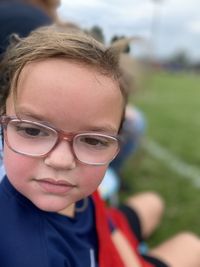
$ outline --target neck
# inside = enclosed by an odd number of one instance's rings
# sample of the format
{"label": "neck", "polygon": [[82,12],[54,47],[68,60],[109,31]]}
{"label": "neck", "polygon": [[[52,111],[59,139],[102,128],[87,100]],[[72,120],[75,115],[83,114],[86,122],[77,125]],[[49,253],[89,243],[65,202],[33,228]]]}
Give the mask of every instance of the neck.
{"label": "neck", "polygon": [[52,19],[56,21],[57,17],[57,8],[58,8],[60,4],[60,0],[55,1],[51,2],[42,0],[25,0],[25,2],[29,2],[28,3],[33,5],[39,8],[44,12]]}
{"label": "neck", "polygon": [[60,214],[73,218],[75,214],[75,203],[72,203],[71,205],[64,209],[58,212]]}

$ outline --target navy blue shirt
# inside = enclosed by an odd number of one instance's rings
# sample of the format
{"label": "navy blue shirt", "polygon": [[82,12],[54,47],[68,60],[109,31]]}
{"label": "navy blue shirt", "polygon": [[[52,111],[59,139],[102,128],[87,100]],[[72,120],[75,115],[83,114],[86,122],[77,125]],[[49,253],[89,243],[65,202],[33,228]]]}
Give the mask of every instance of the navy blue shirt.
{"label": "navy blue shirt", "polygon": [[9,42],[9,38],[12,33],[17,33],[20,37],[24,37],[28,35],[31,31],[41,26],[47,25],[51,23],[52,23],[52,21],[43,11],[38,8],[31,5],[30,4],[20,3],[20,1],[3,1],[1,0],[0,3],[0,54],[4,52]]}
{"label": "navy blue shirt", "polygon": [[93,202],[89,197],[88,206],[85,211],[76,213],[74,218],[72,218],[52,212],[40,211],[35,205],[22,195],[10,184],[9,180],[5,177],[0,185],[0,210],[1,214],[0,219],[0,266],[5,267],[98,267],[97,250],[98,252],[96,230],[95,226],[94,209]]}

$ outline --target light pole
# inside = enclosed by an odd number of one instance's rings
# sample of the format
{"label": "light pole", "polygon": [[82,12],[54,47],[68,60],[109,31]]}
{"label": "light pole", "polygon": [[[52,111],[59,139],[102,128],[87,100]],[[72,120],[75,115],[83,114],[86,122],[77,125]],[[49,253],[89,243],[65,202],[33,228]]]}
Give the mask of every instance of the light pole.
{"label": "light pole", "polygon": [[152,19],[151,24],[151,33],[150,31],[151,36],[150,38],[152,46],[152,55],[154,58],[155,54],[155,42],[156,44],[155,40],[157,36],[159,24],[160,24],[160,17],[159,8],[159,4],[163,2],[163,0],[151,0],[153,3]]}
{"label": "light pole", "polygon": [[151,32],[152,36],[154,36],[154,35],[157,31],[159,23],[160,16],[159,15],[159,7],[158,5],[164,1],[162,0],[151,0],[154,4],[152,16]]}

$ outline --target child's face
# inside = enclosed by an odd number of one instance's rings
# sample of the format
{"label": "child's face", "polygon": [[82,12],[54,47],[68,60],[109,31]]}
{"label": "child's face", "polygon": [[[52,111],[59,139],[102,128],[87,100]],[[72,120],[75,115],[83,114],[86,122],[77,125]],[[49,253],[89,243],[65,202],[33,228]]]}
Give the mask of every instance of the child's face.
{"label": "child's face", "polygon": [[[120,91],[116,84],[112,79],[102,75],[93,69],[64,60],[58,59],[51,59],[41,62],[33,63],[26,65],[20,75],[17,92],[17,100],[14,108],[13,95],[9,95],[6,106],[6,115],[11,116],[17,116],[24,119],[39,122],[45,121],[57,128],[67,132],[105,132],[112,135],[117,134],[122,114],[123,99]],[[62,140],[49,154],[44,157],[33,157],[21,155],[12,151],[5,143],[4,154],[4,160],[6,171],[10,181],[16,189],[28,198],[38,207],[43,210],[50,211],[61,211],[78,200],[90,194],[97,188],[103,177],[108,165],[98,166],[87,165],[80,162],[75,159],[68,141]]]}

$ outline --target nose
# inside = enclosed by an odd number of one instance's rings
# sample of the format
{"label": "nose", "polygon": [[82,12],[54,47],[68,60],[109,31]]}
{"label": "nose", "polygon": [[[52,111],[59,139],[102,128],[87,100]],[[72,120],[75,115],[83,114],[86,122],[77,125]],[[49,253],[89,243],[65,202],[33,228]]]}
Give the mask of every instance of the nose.
{"label": "nose", "polygon": [[75,157],[73,153],[72,149],[69,142],[63,140],[47,155],[44,161],[46,165],[47,165],[55,169],[74,169],[76,165]]}

